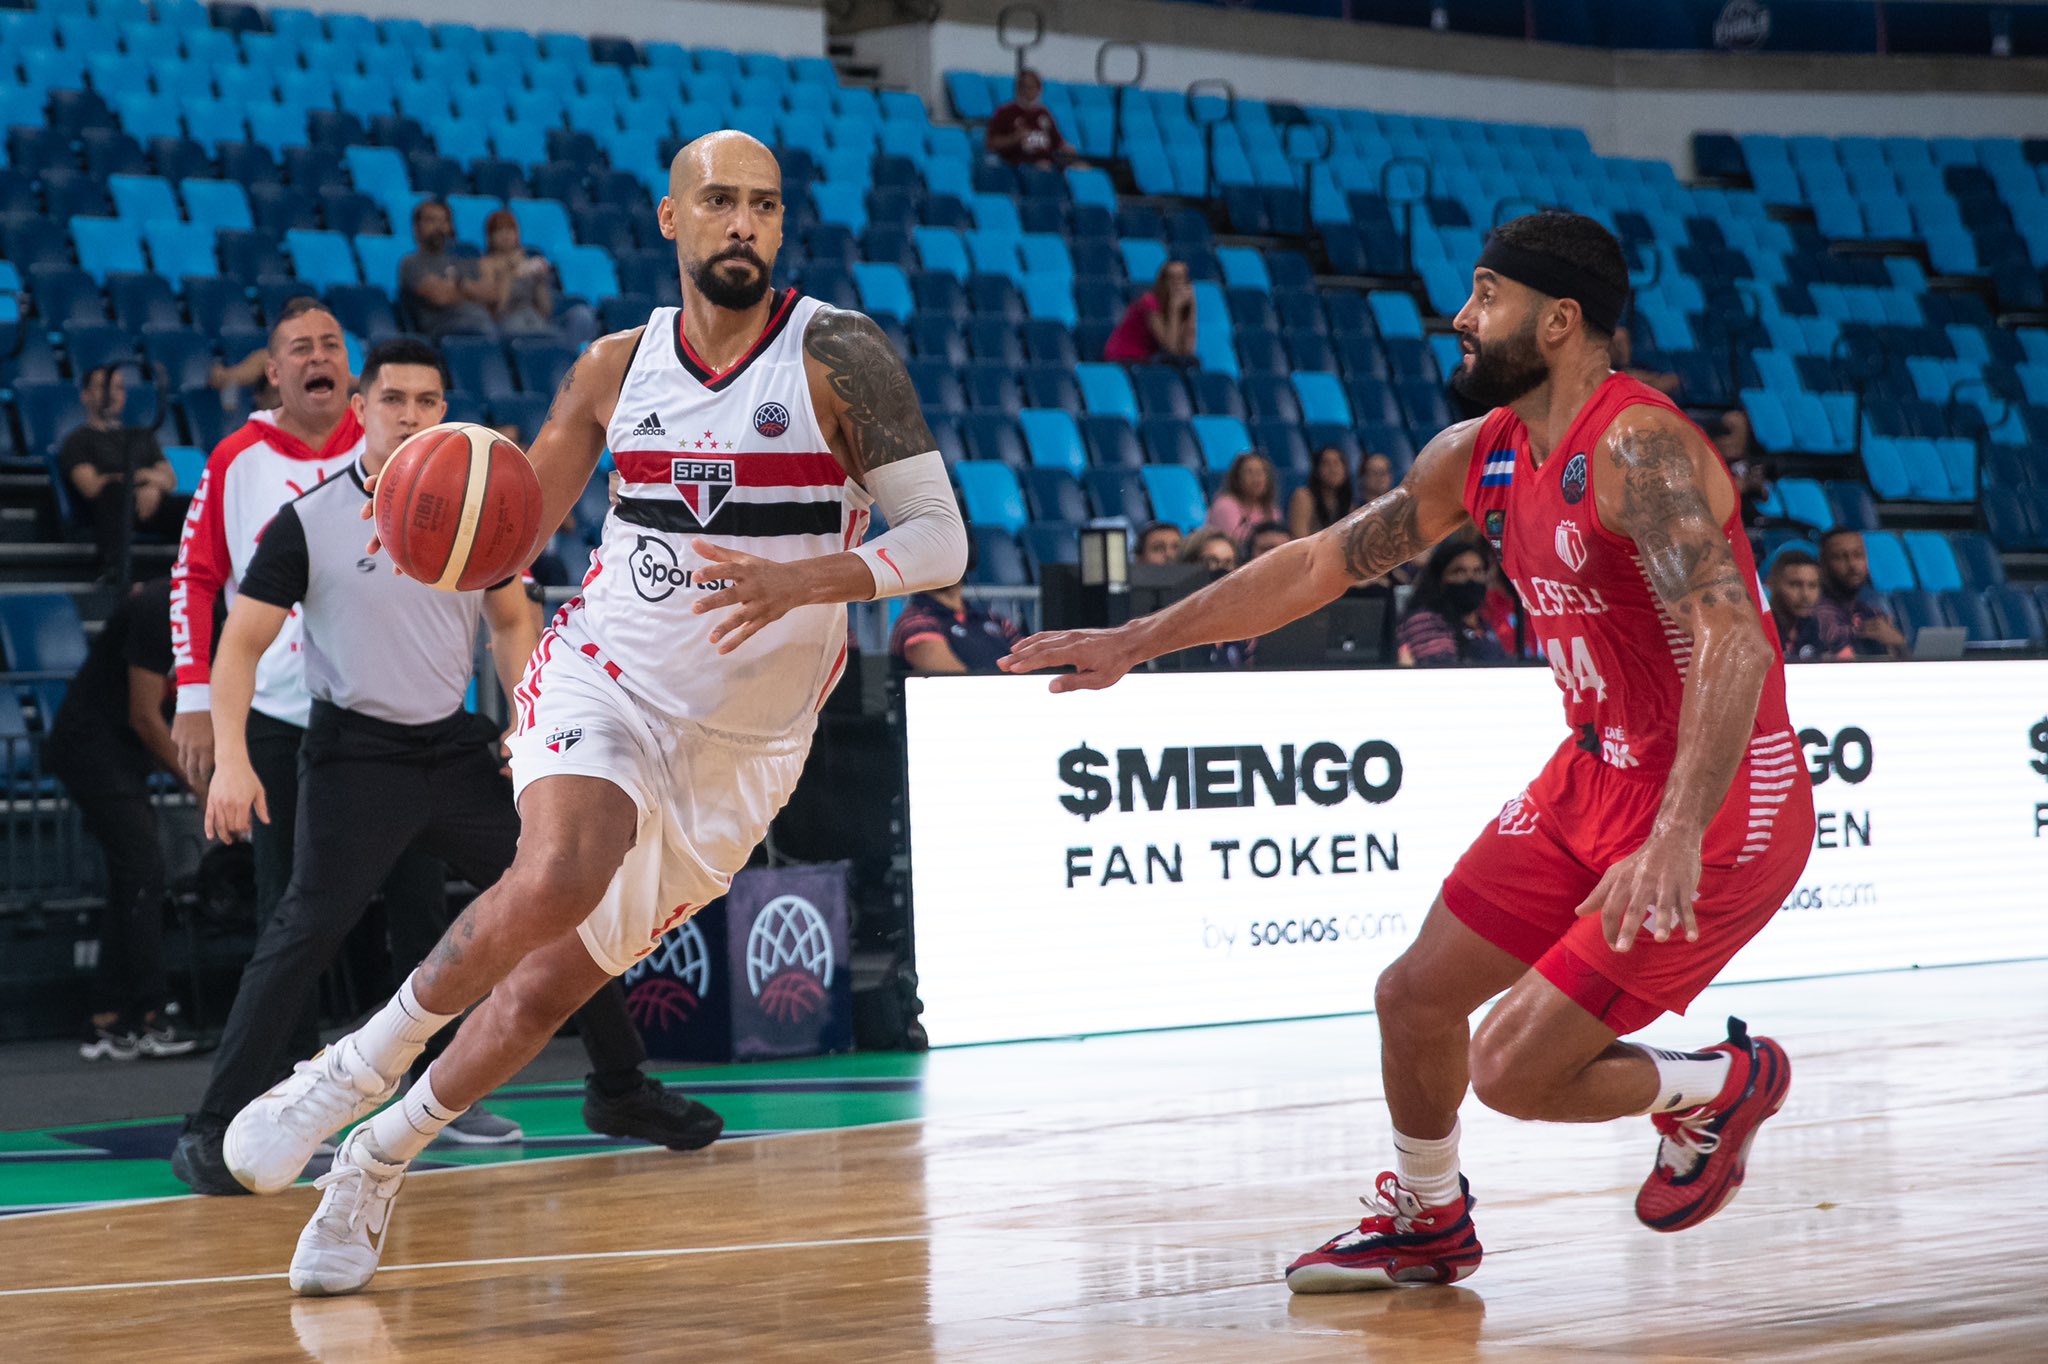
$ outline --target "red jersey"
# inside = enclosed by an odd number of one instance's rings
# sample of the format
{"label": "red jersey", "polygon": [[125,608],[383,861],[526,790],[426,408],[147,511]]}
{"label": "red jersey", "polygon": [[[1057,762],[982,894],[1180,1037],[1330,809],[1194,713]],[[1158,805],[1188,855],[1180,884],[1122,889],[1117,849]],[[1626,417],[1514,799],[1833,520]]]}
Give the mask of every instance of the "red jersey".
{"label": "red jersey", "polygon": [[[1633,541],[1600,523],[1589,463],[1602,437],[1623,409],[1644,405],[1679,412],[1669,398],[1634,379],[1616,373],[1594,392],[1549,458],[1535,466],[1526,426],[1509,408],[1498,408],[1482,420],[1463,499],[1476,524],[1501,552],[1503,567],[1522,597],[1534,636],[1551,665],[1580,747],[1623,775],[1662,783],[1673,765],[1684,681],[1691,661],[1691,639],[1656,595]],[[1792,746],[1782,654],[1773,630],[1764,629],[1774,655],[1753,724],[1748,762],[1780,761]],[[1767,619],[1750,547],[1739,521],[1739,502],[1722,529],[1761,621]]]}

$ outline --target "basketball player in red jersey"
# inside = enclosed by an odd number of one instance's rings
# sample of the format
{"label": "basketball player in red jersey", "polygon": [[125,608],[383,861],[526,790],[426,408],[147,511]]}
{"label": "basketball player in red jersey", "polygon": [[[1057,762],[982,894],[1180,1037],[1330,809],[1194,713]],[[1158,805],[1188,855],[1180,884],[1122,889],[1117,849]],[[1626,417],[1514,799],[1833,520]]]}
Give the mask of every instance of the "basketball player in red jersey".
{"label": "basketball player in red jersey", "polygon": [[[1482,1258],[1457,1157],[1459,1105],[1469,1085],[1490,1108],[1530,1121],[1593,1122],[1651,1114],[1660,1141],[1635,1209],[1646,1226],[1670,1232],[1702,1222],[1736,1193],[1757,1128],[1784,1103],[1791,1071],[1783,1049],[1731,1019],[1729,1039],[1700,1053],[1673,1053],[1618,1040],[1666,1012],[1681,1012],[1781,906],[1803,868],[1814,833],[1812,799],[1786,712],[1782,654],[1764,618],[1733,481],[1713,446],[1662,394],[1609,368],[1606,347],[1628,299],[1628,277],[1618,242],[1589,217],[1547,211],[1513,220],[1490,235],[1456,326],[1466,354],[1454,384],[1489,412],[1432,439],[1402,484],[1319,535],[1284,546],[1169,609],[1113,630],[1048,633],[1024,641],[1001,666],[1013,673],[1071,665],[1054,691],[1107,687],[1140,661],[1200,644],[1253,637],[1299,617],[1473,524],[1499,547],[1561,690],[1572,732],[1535,780],[1490,820],[1451,874],[1411,948],[1381,976],[1375,993],[1397,1168],[1380,1176],[1366,1219],[1291,1264],[1287,1282],[1298,1293],[1458,1281]],[[1473,1033],[1467,1017],[1500,991],[1507,995]]]}

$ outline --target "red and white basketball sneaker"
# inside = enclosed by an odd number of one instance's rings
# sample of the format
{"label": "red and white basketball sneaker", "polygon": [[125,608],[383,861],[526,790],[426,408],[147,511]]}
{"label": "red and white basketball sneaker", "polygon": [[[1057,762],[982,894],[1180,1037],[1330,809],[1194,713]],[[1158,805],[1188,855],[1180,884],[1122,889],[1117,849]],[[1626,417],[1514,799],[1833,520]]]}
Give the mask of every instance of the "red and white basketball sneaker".
{"label": "red and white basketball sneaker", "polygon": [[1636,1199],[1636,1216],[1650,1229],[1668,1232],[1686,1229],[1706,1220],[1732,1199],[1744,1181],[1748,1153],[1763,1122],[1781,1110],[1789,1090],[1791,1067],[1786,1051],[1771,1038],[1750,1038],[1744,1021],[1730,1017],[1728,1041],[1706,1050],[1727,1052],[1733,1058],[1723,1090],[1710,1104],[1686,1112],[1651,1115],[1660,1140],[1653,1168]]}
{"label": "red and white basketball sneaker", "polygon": [[1483,1256],[1469,1212],[1475,1202],[1462,1175],[1459,1196],[1449,1204],[1425,1208],[1391,1171],[1378,1177],[1375,1197],[1360,1200],[1370,1211],[1360,1223],[1291,1263],[1285,1275],[1292,1293],[1311,1294],[1454,1283],[1472,1274]]}

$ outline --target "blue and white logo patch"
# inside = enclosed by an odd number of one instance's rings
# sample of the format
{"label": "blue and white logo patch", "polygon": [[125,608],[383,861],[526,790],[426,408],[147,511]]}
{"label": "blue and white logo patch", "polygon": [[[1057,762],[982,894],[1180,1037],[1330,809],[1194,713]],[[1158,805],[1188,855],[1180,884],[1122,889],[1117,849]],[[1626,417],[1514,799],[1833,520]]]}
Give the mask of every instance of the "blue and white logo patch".
{"label": "blue and white logo patch", "polygon": [[781,403],[765,402],[756,409],[753,421],[757,433],[764,437],[773,438],[783,435],[791,424],[790,413]]}
{"label": "blue and white logo patch", "polygon": [[1575,505],[1582,501],[1586,494],[1588,482],[1588,467],[1585,452],[1573,454],[1563,469],[1561,484],[1562,495],[1566,503]]}
{"label": "blue and white logo patch", "polygon": [[1511,485],[1516,457],[1513,449],[1502,449],[1490,453],[1486,456],[1479,487],[1503,487]]}

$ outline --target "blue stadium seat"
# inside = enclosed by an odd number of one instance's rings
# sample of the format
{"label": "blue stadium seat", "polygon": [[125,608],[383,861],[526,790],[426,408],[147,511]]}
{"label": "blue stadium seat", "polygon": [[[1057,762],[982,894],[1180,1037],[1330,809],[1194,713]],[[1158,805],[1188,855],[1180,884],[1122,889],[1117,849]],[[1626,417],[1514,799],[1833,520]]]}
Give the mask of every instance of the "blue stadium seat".
{"label": "blue stadium seat", "polygon": [[361,280],[359,270],[347,238],[338,232],[294,229],[285,233],[285,249],[296,275],[311,285],[316,293],[324,294],[332,287],[360,284]]}
{"label": "blue stadium seat", "polygon": [[107,295],[116,325],[132,334],[138,334],[149,328],[183,326],[182,314],[168,282],[157,274],[113,274],[108,277]]}
{"label": "blue stadium seat", "polygon": [[1195,413],[1186,384],[1177,369],[1161,365],[1141,365],[1130,370],[1130,377],[1138,398],[1139,413],[1147,418],[1157,416],[1187,418]]}
{"label": "blue stadium seat", "polygon": [[2040,649],[2044,643],[2044,623],[2039,605],[2023,588],[2002,584],[1985,589],[1983,599],[1991,611],[2000,638],[2022,640],[2030,649]]}
{"label": "blue stadium seat", "polygon": [[453,389],[458,392],[478,397],[488,402],[515,392],[516,388],[503,346],[498,342],[478,337],[449,336],[440,345],[449,366]]}
{"label": "blue stadium seat", "polygon": [[1908,555],[1896,534],[1888,531],[1864,532],[1872,586],[1882,592],[1895,592],[1919,586]]}
{"label": "blue stadium seat", "polygon": [[1192,471],[1180,465],[1148,465],[1140,471],[1153,516],[1178,526],[1186,533],[1191,533],[1203,524],[1207,516],[1207,507],[1200,482]]}
{"label": "blue stadium seat", "polygon": [[1936,592],[1958,591],[1964,586],[1962,575],[1949,540],[1941,532],[1925,530],[1907,530],[1901,536],[1919,585]]}
{"label": "blue stadium seat", "polygon": [[1952,626],[1957,623],[1948,614],[1940,597],[1924,589],[1905,587],[1889,593],[1892,612],[1901,631],[1910,643],[1916,642],[1920,631],[1927,628]]}
{"label": "blue stadium seat", "polygon": [[181,445],[172,445],[164,447],[164,452],[177,478],[176,491],[189,496],[196,491],[207,460],[207,452],[196,447]]}
{"label": "blue stadium seat", "polygon": [[1424,334],[1420,312],[1412,295],[1397,290],[1376,290],[1369,293],[1367,301],[1379,334],[1386,337],[1421,338]]}
{"label": "blue stadium seat", "polygon": [[2004,585],[2006,579],[2003,563],[1991,541],[1981,531],[1950,532],[1948,538],[1964,587],[1979,591]]}
{"label": "blue stadium seat", "polygon": [[1303,422],[1311,424],[1323,423],[1349,427],[1353,421],[1353,416],[1342,384],[1334,374],[1296,371],[1292,376],[1292,383],[1300,402]]}
{"label": "blue stadium seat", "polygon": [[1092,467],[1100,469],[1132,470],[1142,466],[1145,461],[1145,453],[1132,424],[1122,417],[1087,415],[1082,417],[1080,425]]}
{"label": "blue stadium seat", "polygon": [[1075,367],[1075,375],[1086,411],[1092,415],[1115,416],[1134,424],[1139,420],[1138,404],[1131,380],[1121,366],[1105,362],[1082,362]]}
{"label": "blue stadium seat", "polygon": [[1084,523],[1090,516],[1087,499],[1078,480],[1079,475],[1064,468],[1035,466],[1024,471],[1023,482],[1029,508],[1036,522]]}
{"label": "blue stadium seat", "polygon": [[577,350],[548,338],[512,338],[506,347],[510,354],[515,375],[523,392],[537,394],[553,394],[577,357]]}
{"label": "blue stadium seat", "polygon": [[138,224],[115,218],[75,216],[69,222],[72,239],[76,247],[80,267],[103,285],[107,273],[118,271],[137,272],[146,270],[142,252]]}
{"label": "blue stadium seat", "polygon": [[20,671],[75,673],[85,659],[87,641],[79,615],[70,596],[58,593],[24,593],[0,597],[0,653],[4,653],[8,668]]}
{"label": "blue stadium seat", "polygon": [[1061,469],[1077,477],[1086,471],[1087,463],[1079,430],[1072,415],[1064,410],[1027,408],[1019,412],[1018,417],[1031,463],[1037,467]]}
{"label": "blue stadium seat", "polygon": [[1085,475],[1082,481],[1095,515],[1104,518],[1122,517],[1135,525],[1150,520],[1153,514],[1145,483],[1139,471],[1096,469]]}
{"label": "blue stadium seat", "polygon": [[977,528],[999,529],[1014,533],[1028,522],[1028,513],[1015,469],[1003,462],[969,459],[954,465],[954,473],[960,488],[967,518]]}
{"label": "blue stadium seat", "polygon": [[1138,424],[1138,431],[1149,463],[1181,465],[1192,470],[1206,470],[1207,465],[1203,449],[1197,440],[1189,420],[1174,418],[1146,418]]}
{"label": "blue stadium seat", "polygon": [[1255,448],[1255,444],[1244,422],[1234,417],[1213,415],[1198,415],[1189,421],[1206,467],[1213,472],[1226,470],[1237,456]]}
{"label": "blue stadium seat", "polygon": [[1006,413],[971,412],[962,422],[962,448],[969,461],[1000,463],[1020,470],[1029,464],[1021,433],[1014,418]]}
{"label": "blue stadium seat", "polygon": [[1836,524],[1836,515],[1826,493],[1817,480],[1802,478],[1786,478],[1779,481],[1775,488],[1783,517],[1819,531]]}

